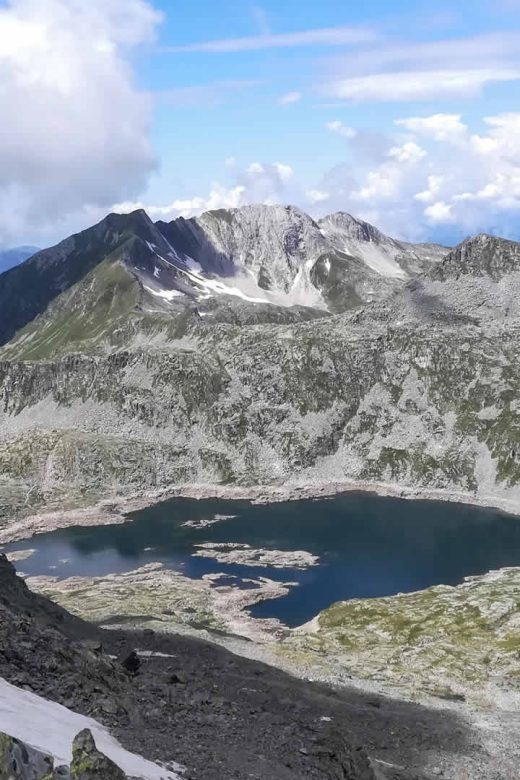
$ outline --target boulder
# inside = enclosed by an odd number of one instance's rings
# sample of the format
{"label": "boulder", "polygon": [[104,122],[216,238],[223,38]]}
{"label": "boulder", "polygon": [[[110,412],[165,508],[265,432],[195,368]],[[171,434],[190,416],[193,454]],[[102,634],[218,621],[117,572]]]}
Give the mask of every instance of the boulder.
{"label": "boulder", "polygon": [[0,780],[53,780],[53,758],[24,744],[18,740],[0,732]]}
{"label": "boulder", "polygon": [[87,728],[77,735],[73,744],[73,758],[71,766],[71,780],[111,780],[127,780],[125,773],[114,763],[97,749],[92,733]]}

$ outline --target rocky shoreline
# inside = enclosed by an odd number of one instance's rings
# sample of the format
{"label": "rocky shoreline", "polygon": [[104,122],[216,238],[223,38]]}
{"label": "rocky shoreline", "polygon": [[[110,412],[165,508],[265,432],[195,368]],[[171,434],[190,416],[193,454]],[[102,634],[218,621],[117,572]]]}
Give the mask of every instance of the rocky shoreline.
{"label": "rocky shoreline", "polygon": [[[285,596],[296,583],[275,581],[265,577],[247,580],[245,584],[253,587],[242,587],[228,584],[229,574],[208,574],[199,579],[192,579],[179,572],[168,569],[161,563],[150,563],[134,571],[95,577],[72,577],[64,579],[50,576],[28,577],[26,581],[31,590],[52,599],[73,614],[91,622],[108,627],[152,628],[159,631],[175,632],[192,628],[195,632],[208,631],[231,637],[240,637],[250,642],[269,643],[281,638],[288,630],[281,622],[273,618],[257,619],[250,616],[248,608],[263,601]],[[222,577],[226,584],[219,583]]]}
{"label": "rocky shoreline", "polygon": [[[73,613],[109,628],[111,633],[123,630],[168,632],[173,643],[180,636],[202,638],[241,657],[267,663],[304,680],[316,680],[343,688],[355,686],[361,695],[389,695],[400,701],[419,702],[444,712],[453,711],[463,715],[476,728],[487,735],[510,724],[513,734],[520,734],[519,694],[515,687],[498,687],[503,676],[514,673],[512,654],[516,622],[514,602],[519,569],[504,570],[503,575],[486,575],[457,588],[440,587],[419,593],[364,603],[370,609],[379,609],[378,614],[364,616],[362,603],[349,602],[332,606],[306,626],[292,631],[277,621],[261,621],[249,616],[247,608],[259,601],[284,595],[292,583],[276,583],[264,577],[253,588],[241,590],[230,584],[219,585],[219,575],[207,575],[199,581],[188,580],[158,565],[130,573],[97,578],[30,578],[28,582],[32,589],[48,596]],[[242,487],[187,486],[111,501],[106,500],[95,506],[29,517],[0,532],[0,544],[21,540],[36,534],[76,525],[93,526],[130,522],[130,513],[175,497],[240,499],[260,503],[323,499],[342,493],[363,491],[410,499],[451,500],[479,506],[491,506],[480,498],[437,491],[404,490],[390,485],[333,484]],[[236,555],[243,562],[258,550],[236,549],[234,544],[199,548],[211,557]],[[421,639],[423,616],[443,607],[442,627],[430,625],[431,633]],[[423,665],[440,669],[439,686],[421,677]],[[466,633],[480,637],[471,651],[464,645],[454,645]],[[464,675],[478,667],[489,671],[489,676],[466,682]],[[500,509],[512,515],[520,509],[513,501],[501,503]],[[350,646],[354,640],[363,649],[368,640],[376,640],[377,649],[360,650]],[[336,629],[334,610],[345,610],[346,617]],[[496,753],[495,743],[480,736],[484,745]],[[435,644],[439,631],[446,632],[447,639]],[[467,622],[459,625],[462,608]],[[506,615],[512,630],[504,631]],[[507,756],[515,754],[508,740]],[[306,565],[314,565],[310,559],[299,560]],[[269,560],[267,566],[276,566],[276,560]],[[490,660],[486,668],[484,656]],[[349,609],[359,609],[351,615]]]}
{"label": "rocky shoreline", "polygon": [[209,485],[184,485],[153,491],[145,491],[124,498],[116,496],[88,506],[33,514],[9,524],[0,531],[0,545],[26,540],[37,534],[75,526],[96,526],[122,524],[131,521],[129,514],[178,497],[200,499],[219,498],[229,500],[249,500],[257,504],[263,504],[312,499],[329,498],[343,493],[362,492],[408,500],[440,501],[465,504],[471,506],[494,509],[515,516],[520,516],[520,489],[505,496],[474,494],[442,489],[430,489],[381,483],[349,482],[332,482],[310,484],[286,483],[278,485],[237,486]]}

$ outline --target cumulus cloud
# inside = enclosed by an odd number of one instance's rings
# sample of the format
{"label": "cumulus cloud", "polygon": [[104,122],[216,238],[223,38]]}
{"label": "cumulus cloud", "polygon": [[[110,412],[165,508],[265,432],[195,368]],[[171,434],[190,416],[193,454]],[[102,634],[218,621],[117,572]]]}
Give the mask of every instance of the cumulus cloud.
{"label": "cumulus cloud", "polygon": [[405,128],[417,134],[432,138],[438,141],[451,141],[458,142],[465,139],[468,129],[467,125],[462,122],[460,114],[451,114],[439,113],[434,115],[425,117],[412,117],[396,120],[395,124]]}
{"label": "cumulus cloud", "polygon": [[326,202],[330,199],[331,195],[328,191],[321,190],[315,189],[311,189],[306,191],[306,196],[309,202],[313,205]]}
{"label": "cumulus cloud", "polygon": [[243,169],[237,168],[235,159],[229,159],[226,167],[234,171],[235,180],[232,184],[213,183],[208,194],[176,199],[169,204],[157,205],[139,201],[127,201],[113,206],[112,210],[121,213],[127,213],[140,208],[145,209],[152,219],[170,221],[180,216],[187,217],[195,216],[205,211],[225,208],[230,209],[253,203],[262,203],[267,204],[284,203],[291,199],[291,193],[297,191],[290,188],[294,175],[293,167],[280,162],[270,163],[252,162]]}
{"label": "cumulus cloud", "polygon": [[437,175],[429,175],[427,178],[428,185],[426,189],[414,195],[415,200],[427,203],[432,202],[439,193],[444,181],[444,177]]}
{"label": "cumulus cloud", "polygon": [[424,210],[424,214],[427,219],[434,224],[441,223],[449,223],[454,221],[453,207],[443,201],[437,201],[437,202],[429,206]]}
{"label": "cumulus cloud", "polygon": [[[254,161],[241,168],[234,159],[226,161],[226,183],[213,183],[206,194],[199,192],[165,205],[130,202],[119,205],[116,210],[129,211],[142,206],[156,219],[172,219],[180,215],[191,216],[210,209],[238,207],[250,203],[296,203],[317,217],[338,210],[347,211],[375,224],[387,233],[409,240],[435,240],[440,234],[458,237],[482,231],[517,237],[520,212],[520,113],[507,113],[483,118],[478,133],[472,131],[471,124],[461,115],[436,113],[431,115],[403,117],[395,121],[395,132],[380,143],[369,143],[371,154],[359,155],[355,149],[350,162],[337,165],[318,181],[301,183],[297,174],[288,163]],[[363,131],[358,130],[350,145],[364,144]]]}
{"label": "cumulus cloud", "polygon": [[225,208],[228,209],[240,207],[246,203],[246,190],[244,186],[240,185],[228,188],[218,183],[214,183],[208,195],[204,196],[195,196],[191,198],[177,199],[166,205],[155,205],[137,201],[128,201],[115,205],[112,210],[118,213],[129,213],[137,209],[145,209],[150,217],[155,221],[159,220],[170,221],[181,216],[187,218],[198,215],[205,211]]}
{"label": "cumulus cloud", "polygon": [[388,157],[395,160],[400,163],[405,164],[414,164],[418,162],[427,155],[426,151],[414,141],[409,141],[400,146],[393,146],[388,153]]}
{"label": "cumulus cloud", "polygon": [[388,139],[387,148],[378,161],[338,166],[319,183],[317,190],[328,195],[318,202],[320,211],[347,210],[373,221],[386,231],[408,239],[431,239],[439,229],[457,231],[459,235],[484,231],[517,237],[520,212],[520,113],[507,113],[484,118],[485,132],[473,133],[461,115],[437,114],[421,117],[405,117],[396,121],[395,125],[407,132],[398,144]]}
{"label": "cumulus cloud", "polygon": [[72,213],[107,207],[115,200],[135,196],[144,186],[156,163],[148,138],[151,110],[150,99],[136,88],[132,74],[131,57],[134,48],[152,39],[161,16],[144,0],[22,0],[12,0],[0,10],[0,114],[2,118],[2,142],[0,146],[0,244],[21,236],[31,226],[31,237],[38,234],[39,229],[67,219]]}

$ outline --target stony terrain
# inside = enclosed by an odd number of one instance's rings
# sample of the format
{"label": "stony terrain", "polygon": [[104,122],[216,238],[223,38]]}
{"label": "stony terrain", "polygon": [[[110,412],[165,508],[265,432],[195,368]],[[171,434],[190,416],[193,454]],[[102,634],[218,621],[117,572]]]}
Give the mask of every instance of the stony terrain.
{"label": "stony terrain", "polygon": [[[70,616],[59,607],[31,593],[2,556],[0,560],[0,679],[99,720],[128,748],[155,762],[168,764],[173,760],[186,767],[185,780],[272,780],[298,780],[302,777],[321,780],[429,780],[442,775],[453,780],[476,780],[484,777],[499,780],[514,780],[517,764],[514,754],[516,728],[510,719],[508,730],[497,721],[476,725],[454,709],[436,710],[346,688],[336,689],[299,680],[258,662],[246,660],[212,644],[180,636],[158,634],[151,631],[104,631]],[[135,648],[142,663],[137,676],[129,675],[120,663]]]}
{"label": "stony terrain", "polygon": [[77,734],[72,744],[72,759],[70,765],[58,764],[52,755],[35,749],[29,744],[0,732],[0,780],[61,780],[120,780],[131,780],[120,767],[98,749],[94,737],[88,728]]}
{"label": "stony terrain", "polygon": [[[43,508],[85,506],[103,498],[190,485],[233,485],[350,483],[399,486],[406,490],[435,490],[514,508],[520,506],[520,339],[520,245],[484,235],[471,239],[442,259],[442,250],[400,244],[346,215],[335,215],[319,225],[293,209],[255,208],[207,215],[196,223],[156,226],[141,212],[126,216],[115,215],[0,277],[0,364],[0,515],[4,523]],[[366,279],[375,273],[383,287],[369,304],[361,296],[341,306],[343,314],[331,315],[322,283],[312,281],[323,259],[323,243],[347,246],[346,277],[334,287],[344,297],[359,265]],[[269,257],[272,261],[271,276],[263,282],[267,292],[285,295],[312,260],[311,287],[325,300],[325,307],[280,305],[229,291],[245,275],[258,286]]]}
{"label": "stony terrain", "polygon": [[277,652],[295,663],[343,679],[349,675],[373,681],[401,695],[423,700],[434,697],[468,702],[472,707],[516,712],[520,711],[520,569],[511,568],[468,579],[460,587],[438,586],[421,592],[365,601],[355,600],[332,605],[308,625],[285,636]]}
{"label": "stony terrain", "polygon": [[429,703],[444,699],[465,702],[472,709],[520,713],[520,570],[512,568],[469,579],[457,587],[437,586],[420,592],[370,600],[355,600],[332,605],[304,627],[291,630],[275,619],[253,619],[247,608],[261,600],[285,595],[292,583],[275,583],[267,577],[249,581],[257,587],[241,589],[227,582],[219,586],[219,575],[207,575],[201,580],[193,580],[154,563],[138,570],[101,577],[72,577],[64,580],[44,576],[27,578],[30,588],[53,599],[71,613],[104,626],[150,627],[158,631],[200,633],[246,654],[256,652],[238,641],[239,636],[260,643],[257,654],[301,676],[310,676],[344,683],[351,679],[366,680],[393,694]]}
{"label": "stony terrain", "polygon": [[[206,575],[197,580],[166,568],[161,563],[151,563],[133,571],[96,577],[73,577],[66,579],[44,576],[27,578],[31,589],[52,599],[71,613],[100,625],[113,626],[148,627],[161,631],[182,631],[184,627],[231,635],[239,635],[255,641],[269,641],[284,631],[277,620],[255,620],[246,613],[247,608],[260,601],[285,595],[293,583],[281,583],[266,577],[249,581],[256,587],[244,589],[228,584],[219,586],[218,575]],[[18,567],[23,570],[23,562]]]}

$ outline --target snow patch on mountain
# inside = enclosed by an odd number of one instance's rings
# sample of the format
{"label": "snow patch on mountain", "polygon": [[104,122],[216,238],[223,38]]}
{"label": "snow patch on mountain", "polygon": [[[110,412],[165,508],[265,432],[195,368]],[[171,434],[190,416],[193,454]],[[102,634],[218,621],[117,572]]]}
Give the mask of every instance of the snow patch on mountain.
{"label": "snow patch on mountain", "polygon": [[70,765],[72,758],[72,743],[77,734],[85,729],[90,729],[98,749],[120,767],[128,776],[148,780],[181,780],[179,773],[183,768],[176,765],[174,773],[124,749],[101,724],[94,720],[76,713],[56,703],[47,700],[31,692],[20,689],[0,678],[0,731],[7,734],[41,752],[54,757],[57,765]]}
{"label": "snow patch on mountain", "polygon": [[247,301],[289,307],[297,305],[331,310],[328,295],[334,295],[336,308],[341,297],[347,307],[371,300],[375,292],[365,293],[366,288],[384,294],[388,285],[404,283],[444,256],[447,251],[440,247],[407,244],[388,237],[369,224],[343,213],[334,214],[317,222],[296,207],[253,205],[236,209],[211,211],[191,219],[180,218],[170,223],[157,223],[156,227],[172,251],[173,264],[194,289],[194,296],[237,295]]}
{"label": "snow patch on mountain", "polygon": [[144,284],[144,289],[148,292],[153,295],[164,299],[170,301],[177,297],[183,297],[184,295],[183,293],[174,289],[168,290],[165,289],[161,290],[155,290],[145,285]]}
{"label": "snow patch on mountain", "polygon": [[352,238],[347,231],[336,228],[332,229],[325,224],[322,228],[324,236],[330,239],[336,249],[354,257],[361,257],[365,264],[381,276],[406,280],[408,275],[395,259],[399,250],[387,244],[377,244],[369,241],[361,242]]}
{"label": "snow patch on mountain", "polygon": [[397,240],[386,235],[373,226],[346,213],[338,212],[320,220],[319,225],[325,238],[336,250],[360,259],[372,270],[382,277],[405,281],[416,274],[427,270],[443,258],[450,250],[433,244],[411,244]]}

